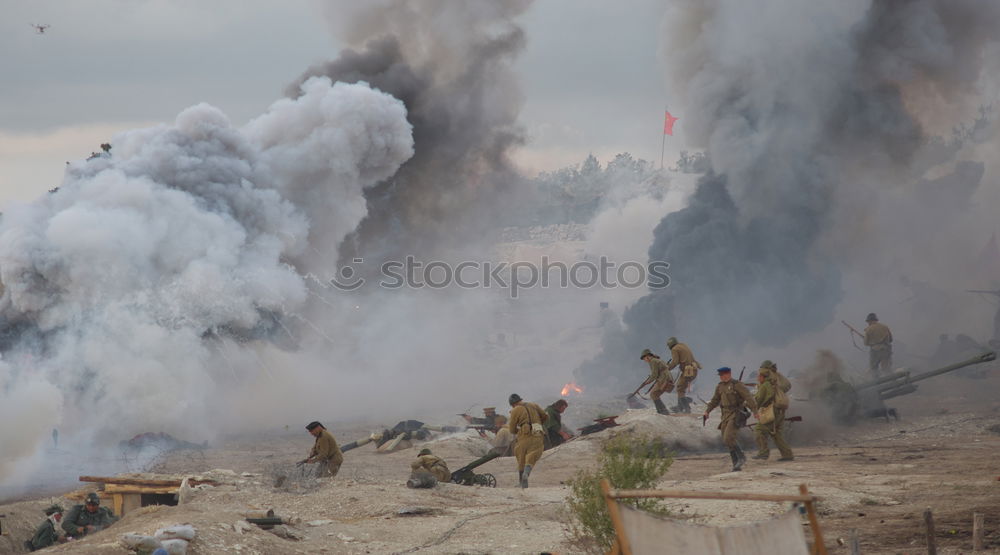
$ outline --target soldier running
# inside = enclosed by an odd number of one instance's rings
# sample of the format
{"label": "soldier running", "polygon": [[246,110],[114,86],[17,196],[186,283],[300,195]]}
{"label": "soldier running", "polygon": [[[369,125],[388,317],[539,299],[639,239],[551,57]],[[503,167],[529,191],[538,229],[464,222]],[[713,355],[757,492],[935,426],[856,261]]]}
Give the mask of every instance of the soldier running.
{"label": "soldier running", "polygon": [[691,399],[686,396],[689,386],[697,378],[697,372],[701,367],[700,363],[695,359],[691,350],[686,344],[678,342],[677,337],[670,337],[667,341],[667,346],[671,352],[671,360],[667,366],[668,370],[678,367],[678,375],[676,383],[676,388],[678,401],[677,406],[672,408],[676,412],[691,413]]}
{"label": "soldier running", "polygon": [[[758,448],[758,453],[752,458],[765,460],[769,459],[769,437],[773,440],[781,455],[778,461],[793,461],[794,457],[791,449],[783,436],[783,427],[788,401],[786,393],[790,388],[790,383],[777,373],[776,365],[771,360],[764,360],[758,372],[758,385],[755,396],[755,401],[759,410],[773,405],[774,418],[773,422],[765,424],[759,423],[755,425],[755,438]],[[788,383],[788,390],[783,386]]]}
{"label": "soldier running", "polygon": [[650,397],[653,401],[659,414],[670,414],[661,398],[662,394],[671,392],[674,388],[674,383],[670,373],[668,365],[648,349],[644,349],[641,354],[641,360],[645,361],[649,365],[650,371],[650,375],[643,383],[640,388],[650,383],[654,384],[650,392]]}
{"label": "soldier running", "polygon": [[738,430],[746,423],[743,414],[744,406],[748,407],[754,414],[758,410],[754,399],[744,384],[732,379],[732,370],[728,367],[722,367],[717,370],[720,380],[711,399],[708,404],[702,418],[707,419],[711,410],[720,405],[722,409],[722,418],[718,428],[722,433],[723,441],[730,451],[730,455],[733,463],[732,471],[740,471],[747,459],[738,443]]}
{"label": "soldier running", "polygon": [[886,325],[879,322],[876,313],[869,313],[866,319],[867,326],[864,331],[864,344],[869,347],[870,363],[870,369],[877,377],[892,371],[892,335],[890,330]]}
{"label": "soldier running", "polygon": [[521,488],[527,488],[529,477],[533,467],[541,456],[544,448],[544,437],[543,425],[548,418],[544,410],[535,403],[525,403],[517,393],[510,394],[509,401],[512,408],[508,428],[510,432],[516,434],[516,442],[514,446],[514,452],[517,462],[519,474],[519,480]]}

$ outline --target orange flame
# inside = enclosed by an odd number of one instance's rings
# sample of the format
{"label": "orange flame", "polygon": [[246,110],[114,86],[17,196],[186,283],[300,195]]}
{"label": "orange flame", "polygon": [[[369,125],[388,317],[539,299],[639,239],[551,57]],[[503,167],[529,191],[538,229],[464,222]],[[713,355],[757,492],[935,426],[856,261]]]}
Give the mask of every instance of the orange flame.
{"label": "orange flame", "polygon": [[583,392],[583,388],[579,386],[573,382],[569,382],[562,388],[561,392],[561,396],[567,396],[570,392],[581,393]]}

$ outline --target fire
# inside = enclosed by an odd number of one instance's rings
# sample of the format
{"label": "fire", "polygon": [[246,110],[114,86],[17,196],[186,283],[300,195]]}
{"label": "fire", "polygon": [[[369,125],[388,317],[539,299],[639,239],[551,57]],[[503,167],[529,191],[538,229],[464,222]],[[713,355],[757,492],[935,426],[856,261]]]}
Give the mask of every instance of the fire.
{"label": "fire", "polygon": [[567,396],[570,392],[581,393],[583,392],[583,388],[582,388],[573,382],[569,382],[562,388],[561,392],[561,396]]}

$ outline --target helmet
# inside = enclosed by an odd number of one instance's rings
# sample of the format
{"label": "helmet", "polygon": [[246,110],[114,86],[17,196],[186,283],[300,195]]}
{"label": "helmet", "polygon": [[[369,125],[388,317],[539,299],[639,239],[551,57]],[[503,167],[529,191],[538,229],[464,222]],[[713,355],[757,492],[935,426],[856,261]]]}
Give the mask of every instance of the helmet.
{"label": "helmet", "polygon": [[430,449],[426,448],[423,448],[418,454],[418,456],[431,455],[432,453]]}
{"label": "helmet", "polygon": [[776,366],[774,362],[770,360],[765,360],[760,364],[760,368],[776,369]]}
{"label": "helmet", "polygon": [[646,356],[653,355],[653,354],[650,349],[647,348],[642,351],[640,359],[644,359]]}
{"label": "helmet", "polygon": [[514,393],[512,393],[509,397],[509,404],[512,406],[516,404],[517,403],[522,401],[522,399],[518,394]]}
{"label": "helmet", "polygon": [[763,376],[766,378],[770,377],[772,371],[770,367],[766,367],[762,365],[762,366],[759,370],[759,374],[757,375]]}
{"label": "helmet", "polygon": [[866,322],[878,321],[877,315],[874,313],[869,313],[866,318]]}
{"label": "helmet", "polygon": [[91,504],[100,505],[100,499],[97,493],[93,492],[86,495],[85,504]]}
{"label": "helmet", "polygon": [[669,337],[667,340],[667,347],[671,349],[676,345],[677,345],[678,341],[676,337]]}

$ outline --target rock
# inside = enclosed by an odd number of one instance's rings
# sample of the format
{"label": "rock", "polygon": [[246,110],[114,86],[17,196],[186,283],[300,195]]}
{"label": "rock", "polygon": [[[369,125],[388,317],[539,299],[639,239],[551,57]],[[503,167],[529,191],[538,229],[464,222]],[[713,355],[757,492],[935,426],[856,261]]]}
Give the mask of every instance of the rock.
{"label": "rock", "polygon": [[254,526],[245,521],[240,520],[234,523],[233,527],[237,533],[242,534],[251,530],[255,527]]}
{"label": "rock", "polygon": [[326,519],[321,519],[323,520],[317,520],[309,521],[307,524],[314,527],[323,526],[329,524],[330,524],[334,521]]}
{"label": "rock", "polygon": [[299,541],[305,539],[305,536],[295,530],[295,529],[285,525],[277,525],[267,531],[273,534],[284,539],[295,541]]}
{"label": "rock", "polygon": [[188,542],[182,539],[171,539],[169,540],[165,540],[161,542],[161,547],[170,555],[186,555],[188,546]]}
{"label": "rock", "polygon": [[355,538],[346,535],[342,533],[337,533],[337,538],[343,541],[348,542],[354,541]]}

